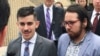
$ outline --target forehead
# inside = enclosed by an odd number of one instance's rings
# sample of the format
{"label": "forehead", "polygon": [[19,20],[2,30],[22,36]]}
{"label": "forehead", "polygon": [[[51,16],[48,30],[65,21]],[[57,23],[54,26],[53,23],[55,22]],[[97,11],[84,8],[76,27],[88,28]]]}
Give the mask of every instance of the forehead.
{"label": "forehead", "polygon": [[33,15],[27,15],[29,16],[22,17],[18,17],[18,21],[21,22],[31,22],[35,20],[33,19],[35,19]]}
{"label": "forehead", "polygon": [[63,20],[74,20],[78,19],[78,14],[75,12],[66,12],[65,15],[65,19]]}

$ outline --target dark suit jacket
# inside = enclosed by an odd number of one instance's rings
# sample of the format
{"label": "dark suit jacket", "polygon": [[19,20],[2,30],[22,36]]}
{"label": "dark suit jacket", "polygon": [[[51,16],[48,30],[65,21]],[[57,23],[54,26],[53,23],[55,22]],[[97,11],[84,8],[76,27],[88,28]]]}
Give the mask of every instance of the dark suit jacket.
{"label": "dark suit jacket", "polygon": [[[38,35],[36,41],[35,46],[33,51],[33,55],[31,56],[57,56],[57,53],[55,45],[52,41]],[[11,42],[8,46],[7,52],[7,56],[20,56],[21,54],[20,55],[21,51],[21,40],[22,40],[20,36],[19,38]]]}
{"label": "dark suit jacket", "polygon": [[[63,33],[63,29],[61,25],[64,17],[64,10],[60,8],[58,8],[54,6],[53,7],[53,18],[51,26],[51,31],[50,29],[51,32],[50,33],[53,31],[56,39],[58,39],[61,34]],[[38,33],[42,36],[47,37],[47,32],[46,28],[45,17],[43,5],[38,6],[40,7],[35,8],[36,14],[37,14],[37,18],[40,22],[40,25],[38,29],[37,30]]]}
{"label": "dark suit jacket", "polygon": [[[99,21],[96,28],[95,34],[99,35],[100,37],[100,18],[99,16]],[[88,11],[89,19],[91,20],[92,15],[93,11]]]}

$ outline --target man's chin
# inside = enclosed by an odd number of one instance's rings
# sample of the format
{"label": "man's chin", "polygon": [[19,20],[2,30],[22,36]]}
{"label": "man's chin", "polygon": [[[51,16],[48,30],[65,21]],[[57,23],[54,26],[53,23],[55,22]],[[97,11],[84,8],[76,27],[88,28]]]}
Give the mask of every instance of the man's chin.
{"label": "man's chin", "polygon": [[24,37],[25,40],[30,40],[30,37]]}
{"label": "man's chin", "polygon": [[76,38],[73,34],[69,34],[71,40],[77,39]]}
{"label": "man's chin", "polygon": [[68,32],[68,33],[70,37],[74,35],[70,32]]}

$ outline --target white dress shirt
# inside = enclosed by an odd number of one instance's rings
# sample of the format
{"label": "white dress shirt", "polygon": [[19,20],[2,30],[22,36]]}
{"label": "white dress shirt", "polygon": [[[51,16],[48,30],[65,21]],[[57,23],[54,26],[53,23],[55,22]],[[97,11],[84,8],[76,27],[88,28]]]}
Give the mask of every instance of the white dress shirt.
{"label": "white dress shirt", "polygon": [[[50,17],[50,21],[52,24],[53,16],[53,6],[52,4],[49,8]],[[45,21],[46,19],[46,12],[48,7],[44,4],[44,6],[43,4],[44,9]],[[52,38],[50,39],[55,40],[56,40],[53,30],[52,33]]]}
{"label": "white dress shirt", "polygon": [[[49,7],[50,19],[51,24],[52,23],[53,17],[53,8],[52,10],[53,6],[53,5]],[[46,19],[46,12],[48,7],[44,5],[43,4],[44,9],[45,21]]]}
{"label": "white dress shirt", "polygon": [[[36,41],[37,35],[36,31],[34,35],[30,40],[28,41],[32,43],[29,44],[29,53],[30,55],[28,56],[32,56],[34,49]],[[24,52],[25,46],[26,46],[24,42],[26,41],[23,37],[22,35],[22,39],[21,50],[21,56],[24,56]]]}

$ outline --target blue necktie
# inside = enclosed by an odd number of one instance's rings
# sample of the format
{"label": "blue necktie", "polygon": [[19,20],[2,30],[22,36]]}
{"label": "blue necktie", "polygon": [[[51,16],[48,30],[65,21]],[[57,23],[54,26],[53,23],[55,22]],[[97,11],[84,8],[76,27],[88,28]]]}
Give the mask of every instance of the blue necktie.
{"label": "blue necktie", "polygon": [[25,44],[24,55],[25,56],[29,56],[29,46],[30,42],[26,41],[24,42]]}
{"label": "blue necktie", "polygon": [[49,38],[50,28],[51,25],[50,20],[50,15],[49,10],[51,9],[47,8],[46,11],[46,24],[47,32],[47,36],[50,40],[52,38]]}

